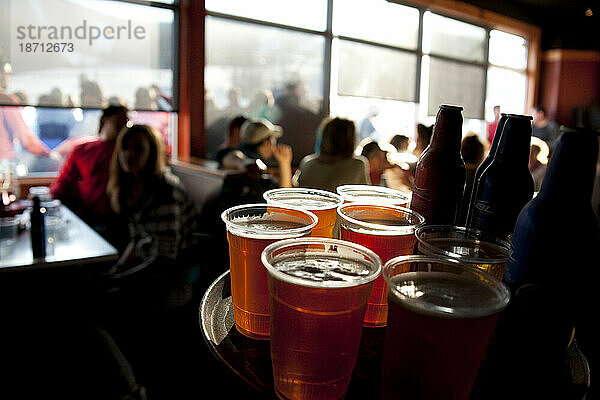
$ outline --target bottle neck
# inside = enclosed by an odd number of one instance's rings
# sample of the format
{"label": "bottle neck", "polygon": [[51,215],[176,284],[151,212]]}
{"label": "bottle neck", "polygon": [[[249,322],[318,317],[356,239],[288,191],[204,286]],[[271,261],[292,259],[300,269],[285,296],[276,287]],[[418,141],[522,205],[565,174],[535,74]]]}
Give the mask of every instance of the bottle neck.
{"label": "bottle neck", "polygon": [[439,152],[450,156],[455,155],[460,156],[460,145],[462,137],[462,125],[463,121],[462,114],[462,107],[448,106],[441,105],[437,114],[429,147],[430,151]]}
{"label": "bottle neck", "polygon": [[507,114],[503,113],[499,121],[494,134],[490,148],[489,154],[493,157],[495,154],[498,147],[498,144],[502,135],[503,128],[506,122],[507,118]]}
{"label": "bottle neck", "polygon": [[532,132],[531,117],[519,115],[508,115],[501,134],[494,157],[494,163],[507,164],[518,167],[528,165],[530,150],[530,145]]}

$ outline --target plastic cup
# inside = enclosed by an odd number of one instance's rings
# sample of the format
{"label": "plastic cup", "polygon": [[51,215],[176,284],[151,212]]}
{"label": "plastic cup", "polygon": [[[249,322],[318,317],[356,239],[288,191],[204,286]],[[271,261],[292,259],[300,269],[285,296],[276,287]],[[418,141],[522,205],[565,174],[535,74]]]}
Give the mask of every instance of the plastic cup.
{"label": "plastic cup", "polygon": [[266,246],[278,240],[308,236],[317,222],[317,217],[312,213],[304,210],[263,204],[252,204],[238,206],[225,210],[221,216],[226,225],[229,245],[231,289],[236,329],[245,336],[256,339],[268,340],[270,335],[269,298],[267,283],[267,274],[261,262],[261,253]]}
{"label": "plastic cup", "polygon": [[[381,259],[383,263],[394,257],[401,255],[408,255],[413,253],[416,241],[414,233],[416,228],[424,223],[424,218],[416,212],[404,207],[353,203],[343,204],[337,209],[340,217],[340,238],[344,240],[362,245],[374,251]],[[386,325],[387,312],[386,285],[383,278],[379,277],[375,282],[372,294],[368,302],[368,307],[365,317],[364,326],[371,327],[382,327]]]}
{"label": "plastic cup", "polygon": [[383,355],[383,399],[410,399],[437,400],[441,399],[468,400],[481,363],[485,356],[487,346],[500,313],[509,303],[510,293],[507,287],[497,279],[482,271],[463,264],[452,258],[439,256],[414,255],[397,257],[387,262],[382,273],[389,287],[388,295],[389,311]]}
{"label": "plastic cup", "polygon": [[444,225],[425,225],[417,229],[415,233],[418,243],[418,254],[439,255],[455,258],[460,262],[484,270],[502,281],[507,261],[511,251],[511,246],[509,242],[481,231],[458,226]]}
{"label": "plastic cup", "polygon": [[4,218],[0,218],[0,258],[4,258],[11,255],[15,246],[17,237],[18,220],[12,217],[6,217]]}
{"label": "plastic cup", "polygon": [[337,219],[337,215],[336,211],[337,207],[343,203],[342,197],[338,194],[322,190],[299,188],[280,188],[267,191],[262,195],[268,204],[284,206],[292,206],[304,209],[312,212],[318,217],[318,223],[312,230],[311,236],[316,237],[321,237],[332,238]]}
{"label": "plastic cup", "polygon": [[359,352],[364,314],[374,281],[381,273],[381,261],[375,253],[362,246],[334,239],[320,238],[304,238],[281,241],[268,246],[261,256],[267,272],[271,303],[271,353],[275,391],[280,399],[342,399],[346,393]]}
{"label": "plastic cup", "polygon": [[336,188],[337,193],[342,196],[345,203],[357,202],[362,203],[387,205],[407,207],[411,199],[411,195],[398,190],[380,186],[368,185],[341,185]]}

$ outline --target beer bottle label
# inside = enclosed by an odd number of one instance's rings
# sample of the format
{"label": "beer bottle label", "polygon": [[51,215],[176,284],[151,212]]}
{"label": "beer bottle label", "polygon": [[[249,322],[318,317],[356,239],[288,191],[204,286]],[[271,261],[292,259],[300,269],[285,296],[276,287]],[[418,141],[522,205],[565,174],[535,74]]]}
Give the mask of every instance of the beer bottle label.
{"label": "beer bottle label", "polygon": [[492,228],[493,220],[492,220],[496,212],[495,208],[491,202],[481,200],[477,200],[475,204],[474,209],[472,225],[474,228],[482,230],[488,230]]}

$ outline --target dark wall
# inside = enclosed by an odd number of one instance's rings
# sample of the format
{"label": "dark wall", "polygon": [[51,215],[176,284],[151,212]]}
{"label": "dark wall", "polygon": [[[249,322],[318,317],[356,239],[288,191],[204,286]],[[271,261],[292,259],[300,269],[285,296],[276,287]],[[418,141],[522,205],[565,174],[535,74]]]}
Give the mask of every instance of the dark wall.
{"label": "dark wall", "polygon": [[[461,0],[464,2],[473,5],[535,25],[542,27],[542,50],[561,49],[600,50],[600,0],[508,0],[504,1],[498,0]],[[585,11],[589,6],[594,13],[591,17],[585,16]]]}

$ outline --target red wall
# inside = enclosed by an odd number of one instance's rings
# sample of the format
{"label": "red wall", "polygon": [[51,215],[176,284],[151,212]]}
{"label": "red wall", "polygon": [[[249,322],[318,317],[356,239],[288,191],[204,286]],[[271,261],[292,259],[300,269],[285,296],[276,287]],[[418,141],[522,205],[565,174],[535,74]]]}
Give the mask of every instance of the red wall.
{"label": "red wall", "polygon": [[573,125],[573,108],[589,105],[593,101],[600,101],[600,52],[596,51],[564,50],[549,50],[542,55],[539,95],[538,101],[545,107],[549,117],[560,124]]}

